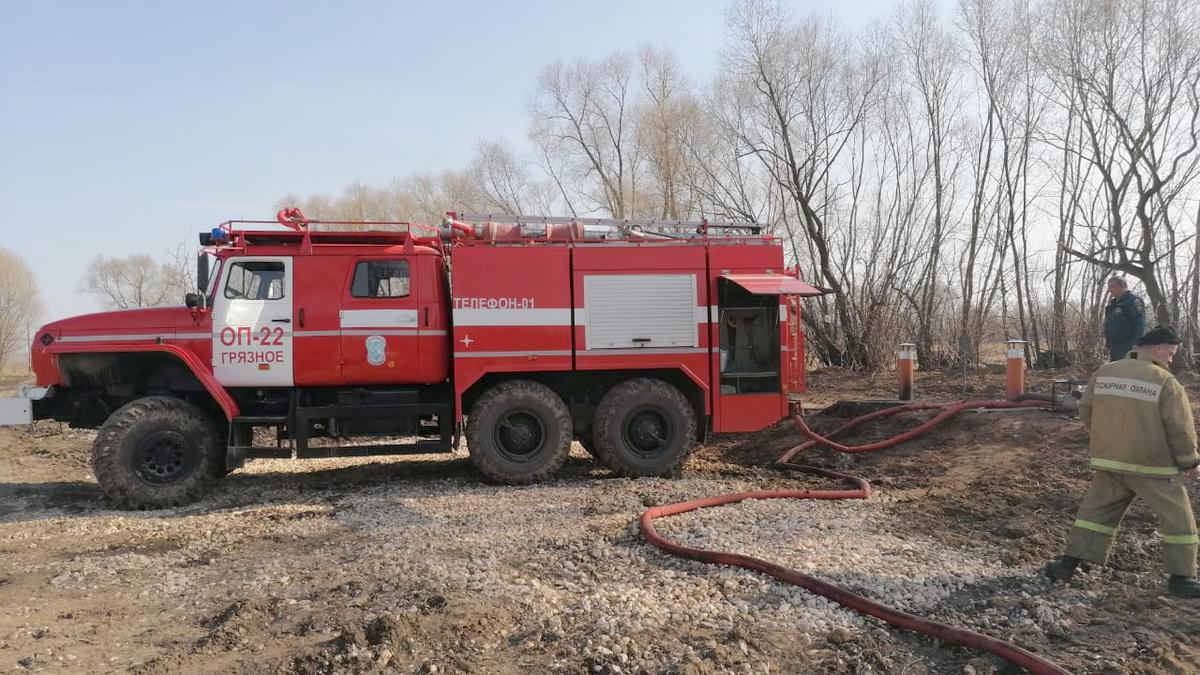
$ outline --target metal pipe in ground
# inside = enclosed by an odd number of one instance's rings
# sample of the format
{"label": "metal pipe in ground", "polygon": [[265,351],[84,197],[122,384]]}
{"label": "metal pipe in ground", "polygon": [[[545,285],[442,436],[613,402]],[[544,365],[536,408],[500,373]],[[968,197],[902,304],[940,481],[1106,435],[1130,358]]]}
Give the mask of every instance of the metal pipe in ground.
{"label": "metal pipe in ground", "polygon": [[914,393],[913,389],[914,379],[914,364],[916,352],[914,343],[900,343],[897,355],[898,400],[905,401],[912,401]]}
{"label": "metal pipe in ground", "polygon": [[1025,341],[1017,339],[1006,340],[1006,398],[1012,400],[1025,393],[1025,366],[1024,349]]}

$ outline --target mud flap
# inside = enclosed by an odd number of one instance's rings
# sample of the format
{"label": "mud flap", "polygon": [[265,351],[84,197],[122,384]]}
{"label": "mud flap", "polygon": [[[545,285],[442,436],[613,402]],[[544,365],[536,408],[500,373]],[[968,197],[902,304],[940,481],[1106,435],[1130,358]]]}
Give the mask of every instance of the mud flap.
{"label": "mud flap", "polygon": [[32,401],[22,397],[12,397],[10,398],[0,398],[0,426],[20,426],[32,424]]}
{"label": "mud flap", "polygon": [[33,423],[33,402],[41,400],[51,395],[51,387],[34,387],[24,386],[15,397],[0,398],[0,426],[27,426]]}

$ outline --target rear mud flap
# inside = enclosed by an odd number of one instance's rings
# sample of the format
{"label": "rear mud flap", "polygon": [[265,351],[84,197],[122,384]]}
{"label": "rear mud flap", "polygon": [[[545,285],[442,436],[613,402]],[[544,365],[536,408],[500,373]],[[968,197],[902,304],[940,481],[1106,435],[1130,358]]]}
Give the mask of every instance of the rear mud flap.
{"label": "rear mud flap", "polygon": [[26,426],[32,423],[33,417],[31,400],[23,397],[13,397],[9,398],[0,398],[0,426]]}

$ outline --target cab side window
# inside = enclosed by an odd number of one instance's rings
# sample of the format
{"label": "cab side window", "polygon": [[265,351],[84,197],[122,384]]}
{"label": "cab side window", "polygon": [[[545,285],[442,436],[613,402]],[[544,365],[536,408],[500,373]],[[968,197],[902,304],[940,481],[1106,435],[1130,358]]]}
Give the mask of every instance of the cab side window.
{"label": "cab side window", "polygon": [[409,296],[410,290],[409,263],[405,260],[391,260],[389,261],[363,261],[356,264],[351,290],[351,296],[357,298],[397,298]]}
{"label": "cab side window", "polygon": [[284,281],[285,277],[284,263],[269,261],[250,261],[248,262],[235,262],[230,266],[224,292],[226,298],[233,299],[266,300],[282,299],[285,295]]}

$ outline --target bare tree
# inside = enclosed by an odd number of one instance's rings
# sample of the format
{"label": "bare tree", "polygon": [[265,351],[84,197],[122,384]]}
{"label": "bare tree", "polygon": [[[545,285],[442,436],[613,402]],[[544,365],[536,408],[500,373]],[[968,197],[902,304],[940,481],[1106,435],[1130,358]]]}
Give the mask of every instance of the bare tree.
{"label": "bare tree", "polygon": [[689,192],[686,188],[688,170],[686,146],[688,137],[698,124],[700,106],[672,53],[645,47],[640,52],[641,77],[644,93],[644,101],[640,108],[637,119],[638,142],[644,150],[649,185],[644,192],[653,199],[642,199],[645,210],[654,209],[648,214],[655,217],[677,220],[685,217],[694,211]]}
{"label": "bare tree", "polygon": [[858,134],[860,140],[852,147],[850,189],[852,205],[845,220],[845,235],[839,238],[840,257],[838,264],[847,278],[847,286],[853,289],[847,301],[861,323],[864,340],[868,343],[872,364],[882,364],[898,342],[908,342],[920,331],[919,322],[912,320],[921,306],[915,289],[921,288],[933,231],[928,200],[933,171],[927,159],[926,141],[922,133],[926,118],[925,107],[900,75],[900,69],[892,64],[878,94],[879,104]]}
{"label": "bare tree", "polygon": [[556,201],[554,184],[548,181],[535,179],[531,172],[531,163],[515,154],[507,142],[502,140],[482,141],[477,145],[475,156],[466,170],[474,192],[471,200],[482,203],[468,204],[455,204],[459,208],[481,209],[489,212],[515,214],[547,212],[553,209]]}
{"label": "bare tree", "polygon": [[[1036,157],[1034,143],[1046,104],[1038,90],[1043,82],[1033,68],[1031,22],[1024,0],[961,0],[960,17],[971,48],[976,87],[985,103],[974,161],[974,189],[962,315],[963,333],[981,334],[983,313],[990,311],[997,283],[1001,292],[1002,316],[1008,316],[1008,290],[1016,292],[1016,331],[1003,326],[1006,337],[1014,334],[1031,340],[1031,351],[1040,351],[1040,330],[1031,269],[1035,256],[1031,254],[1029,209],[1032,196],[1029,189],[1030,164]],[[984,270],[974,268],[979,256],[989,245],[991,255]],[[975,309],[981,310],[974,319],[968,315]],[[1011,261],[1011,269],[1006,269],[1005,261]]]}
{"label": "bare tree", "polygon": [[32,271],[20,257],[7,249],[0,247],[0,369],[11,363],[12,359],[23,351],[34,322],[40,318],[42,307],[35,278]]}
{"label": "bare tree", "polygon": [[1192,248],[1192,257],[1188,282],[1190,288],[1186,327],[1190,351],[1193,356],[1200,354],[1200,198],[1196,202]]}
{"label": "bare tree", "polygon": [[[733,88],[732,98],[738,103],[726,125],[735,132],[746,152],[757,157],[786,201],[788,215],[796,217],[803,231],[803,240],[790,236],[793,249],[806,250],[816,275],[840,296],[846,296],[845,276],[838,270],[831,246],[833,232],[829,218],[835,215],[837,196],[832,174],[872,107],[882,79],[882,66],[868,51],[826,21],[815,18],[793,20],[776,1],[749,0],[733,6],[728,17],[735,46],[725,54],[726,86]],[[845,302],[836,301],[833,308],[841,338],[841,346],[833,329],[809,316],[811,333],[830,361],[846,365],[867,365],[871,360],[860,323]]]}
{"label": "bare tree", "polygon": [[616,219],[632,215],[637,199],[641,157],[635,117],[636,89],[634,59],[627,54],[618,53],[597,61],[581,60],[569,65],[556,63],[542,71],[531,107],[534,121],[530,134],[550,166],[552,174],[565,174],[566,179],[561,181],[579,192],[586,210],[603,210]]}
{"label": "bare tree", "polygon": [[1169,277],[1182,242],[1173,223],[1184,217],[1180,194],[1197,180],[1200,164],[1200,6],[1168,0],[1144,0],[1117,3],[1094,0],[1059,0],[1049,4],[1049,36],[1043,58],[1071,106],[1066,113],[1079,121],[1083,143],[1067,148],[1091,164],[1097,187],[1106,198],[1106,217],[1087,232],[1087,239],[1067,247],[1068,254],[1101,267],[1130,275],[1140,281],[1160,323],[1177,322],[1182,309],[1177,280]]}
{"label": "bare tree", "polygon": [[954,36],[945,29],[931,0],[917,0],[901,9],[896,32],[903,57],[904,69],[921,104],[927,141],[925,153],[932,170],[932,225],[927,256],[924,262],[919,289],[917,350],[919,360],[923,367],[944,365],[945,357],[935,353],[933,328],[940,291],[944,286],[941,270],[945,241],[950,227],[951,195],[955,169],[949,137],[959,113],[958,84],[960,62],[959,47]]}
{"label": "bare tree", "polygon": [[[782,216],[783,203],[776,183],[758,159],[746,151],[738,134],[744,120],[739,116],[744,107],[740,101],[743,94],[733,82],[720,80],[701,107],[705,114],[698,115],[689,129],[680,138],[683,155],[683,175],[692,208],[698,216],[711,216],[721,220],[752,222],[787,225]],[[799,264],[793,255],[791,264]]]}
{"label": "bare tree", "polygon": [[447,171],[440,174],[417,174],[393,181],[389,187],[388,197],[392,206],[388,219],[437,225],[448,210],[482,210],[486,199],[466,171]]}
{"label": "bare tree", "polygon": [[353,224],[338,226],[343,229],[377,229],[383,226],[352,223],[385,221],[412,222],[434,225],[440,222],[446,211],[455,209],[470,210],[487,210],[489,198],[479,180],[471,171],[447,171],[440,174],[415,174],[395,179],[383,186],[372,186],[359,181],[352,182],[338,197],[318,194],[302,198],[289,194],[277,202],[276,208],[299,206],[310,219],[349,222]]}
{"label": "bare tree", "polygon": [[156,261],[145,253],[118,258],[99,256],[89,265],[79,283],[79,291],[95,296],[108,308],[124,309],[182,303],[183,297],[191,282],[179,268],[179,259],[169,258],[165,261]]}

